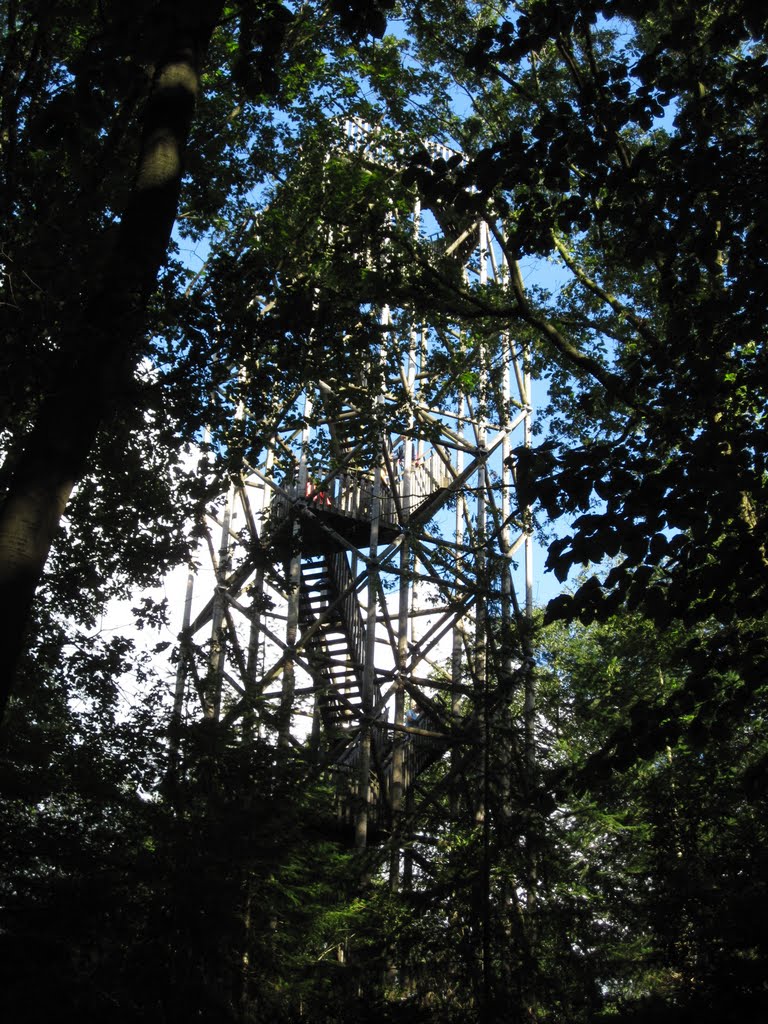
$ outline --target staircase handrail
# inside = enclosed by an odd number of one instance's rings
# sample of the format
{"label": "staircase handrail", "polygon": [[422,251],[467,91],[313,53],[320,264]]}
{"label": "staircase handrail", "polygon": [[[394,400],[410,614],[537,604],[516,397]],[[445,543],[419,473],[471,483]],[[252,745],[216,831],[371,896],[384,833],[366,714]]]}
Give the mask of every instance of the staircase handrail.
{"label": "staircase handrail", "polygon": [[349,639],[354,662],[357,667],[362,668],[365,662],[365,626],[353,585],[353,578],[344,552],[339,552],[328,556],[328,565],[332,580],[339,594],[344,594],[340,607],[342,619]]}
{"label": "staircase handrail", "polygon": [[[329,571],[340,594],[345,594],[341,603],[341,615],[351,646],[355,666],[361,670],[365,664],[366,642],[366,628],[358,600],[351,571],[344,552],[339,552],[328,556]],[[380,688],[374,675],[374,689],[373,698],[374,706],[380,703]]]}

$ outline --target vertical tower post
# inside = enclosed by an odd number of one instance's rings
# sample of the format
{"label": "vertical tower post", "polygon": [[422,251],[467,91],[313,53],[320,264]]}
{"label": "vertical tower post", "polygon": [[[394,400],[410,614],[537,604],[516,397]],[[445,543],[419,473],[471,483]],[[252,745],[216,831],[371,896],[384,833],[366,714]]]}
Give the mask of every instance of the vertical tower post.
{"label": "vertical tower post", "polygon": [[[291,534],[292,538],[289,554],[287,619],[286,640],[288,655],[284,665],[282,681],[282,695],[279,712],[278,733],[280,747],[287,748],[290,744],[290,734],[295,685],[295,660],[293,652],[297,639],[300,608],[302,529],[301,519],[298,515],[293,517]],[[305,395],[303,425],[301,435],[301,451],[296,481],[297,491],[297,499],[300,503],[308,492],[308,468],[307,461],[310,435],[309,421],[312,411],[312,398],[308,391]]]}

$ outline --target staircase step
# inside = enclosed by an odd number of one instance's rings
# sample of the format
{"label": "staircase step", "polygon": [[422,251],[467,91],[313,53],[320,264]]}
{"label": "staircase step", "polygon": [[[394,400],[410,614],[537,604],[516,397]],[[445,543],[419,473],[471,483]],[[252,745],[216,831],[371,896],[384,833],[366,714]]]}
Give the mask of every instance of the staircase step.
{"label": "staircase step", "polygon": [[327,719],[338,722],[339,721],[351,719],[357,717],[357,712],[362,709],[358,706],[354,706],[351,708],[328,708],[326,714]]}
{"label": "staircase step", "polygon": [[[316,626],[307,650],[310,669],[321,691],[322,713],[326,728],[342,730],[357,721],[362,713],[360,677],[360,666],[355,664],[354,654],[358,625],[350,619],[350,613],[355,619],[356,611],[349,602],[342,603],[329,614],[328,608],[339,598],[341,591],[351,579],[347,566],[324,557],[303,563],[299,601],[299,617],[303,628]],[[351,447],[358,446],[358,439],[347,436],[344,441]],[[329,618],[318,626],[318,619]]]}

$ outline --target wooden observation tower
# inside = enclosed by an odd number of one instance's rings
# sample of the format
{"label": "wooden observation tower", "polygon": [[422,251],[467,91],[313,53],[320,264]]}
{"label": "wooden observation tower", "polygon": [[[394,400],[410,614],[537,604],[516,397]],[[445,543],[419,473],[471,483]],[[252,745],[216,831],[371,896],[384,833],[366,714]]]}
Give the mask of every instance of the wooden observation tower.
{"label": "wooden observation tower", "polygon": [[[267,731],[285,751],[293,748],[328,765],[342,781],[358,847],[374,829],[390,827],[404,807],[408,788],[418,774],[462,740],[469,697],[485,684],[489,624],[509,622],[532,611],[532,560],[530,524],[516,497],[513,449],[530,442],[531,404],[527,352],[506,332],[469,340],[460,325],[435,328],[386,306],[380,310],[382,344],[371,367],[336,365],[274,412],[274,426],[262,449],[209,515],[196,571],[187,584],[175,710],[180,718],[186,695],[197,692],[204,717],[226,724],[240,722],[245,736]],[[443,235],[435,241],[462,263],[465,280],[474,286],[504,286],[507,269],[487,224],[477,220],[454,238]],[[367,139],[351,138],[350,148],[363,159],[372,159]],[[446,351],[459,371],[447,386],[443,381]],[[413,230],[428,224],[429,214],[416,208]]]}

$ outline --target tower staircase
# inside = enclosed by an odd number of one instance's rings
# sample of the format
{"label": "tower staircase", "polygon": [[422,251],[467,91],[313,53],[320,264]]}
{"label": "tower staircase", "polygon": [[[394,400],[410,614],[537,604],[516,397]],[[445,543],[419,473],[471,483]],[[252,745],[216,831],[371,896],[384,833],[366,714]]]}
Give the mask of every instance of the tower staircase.
{"label": "tower staircase", "polygon": [[[412,425],[401,424],[384,434],[371,421],[371,410],[362,411],[370,395],[362,384],[349,385],[342,397],[321,382],[318,401],[312,406],[313,426],[323,441],[313,449],[305,436],[270,503],[268,530],[271,548],[281,552],[288,573],[289,559],[295,559],[293,572],[298,571],[298,625],[323,737],[324,757],[335,779],[338,815],[351,826],[365,802],[369,827],[387,830],[393,822],[394,791],[406,792],[426,770],[446,752],[445,723],[427,715],[404,736],[401,723],[388,721],[392,693],[393,667],[371,664],[378,647],[371,643],[349,560],[351,551],[366,552],[374,535],[379,545],[392,545],[412,527],[424,524],[439,512],[477,468],[471,456],[464,467],[453,468],[449,450],[435,431],[429,441]],[[395,787],[395,762],[401,765]],[[394,754],[400,746],[402,760]]]}
{"label": "tower staircase", "polygon": [[[363,679],[366,639],[366,628],[353,584],[353,576],[344,552],[324,553],[303,558],[301,568],[299,622],[303,631],[316,627],[307,648],[307,662],[313,678],[319,712],[329,745],[330,755],[336,770],[339,789],[339,815],[351,825],[357,796],[360,757],[359,724],[366,713],[363,696]],[[369,821],[373,828],[387,827],[390,822],[390,802],[393,756],[393,735],[388,729],[374,728],[371,734],[371,777],[369,798]],[[406,788],[428,767],[444,753],[445,745],[439,740],[415,734],[408,736],[403,745],[403,783]],[[374,674],[369,713],[381,704],[382,671]],[[425,717],[418,725],[429,730],[431,722]],[[386,709],[378,715],[385,721]]]}
{"label": "tower staircase", "polygon": [[[365,656],[365,626],[353,584],[353,578],[344,552],[325,552],[303,558],[301,572],[299,616],[300,627],[304,630],[321,623],[308,646],[308,662],[314,678],[323,725],[330,736],[338,738],[341,732],[355,727],[363,713],[363,676]],[[374,681],[373,705],[380,699],[380,685]]]}

